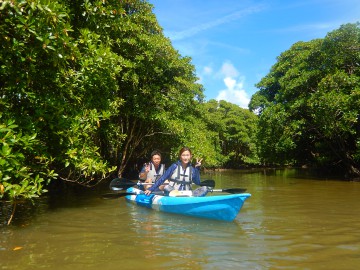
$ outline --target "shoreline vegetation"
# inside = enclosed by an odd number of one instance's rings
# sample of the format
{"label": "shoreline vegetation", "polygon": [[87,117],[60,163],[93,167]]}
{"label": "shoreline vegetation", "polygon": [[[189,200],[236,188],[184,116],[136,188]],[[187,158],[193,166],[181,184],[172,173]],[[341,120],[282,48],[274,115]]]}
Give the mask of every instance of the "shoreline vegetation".
{"label": "shoreline vegetation", "polygon": [[273,171],[296,170],[300,171],[307,172],[307,174],[315,176],[319,178],[330,179],[345,181],[353,181],[357,182],[360,181],[360,177],[352,177],[343,173],[342,171],[337,170],[330,166],[328,167],[312,167],[307,165],[299,166],[282,165],[274,166],[262,166],[246,166],[239,168],[206,168],[201,171],[206,174],[210,174],[214,172],[240,171],[241,172],[251,172],[251,171],[255,172],[264,171],[269,172]]}

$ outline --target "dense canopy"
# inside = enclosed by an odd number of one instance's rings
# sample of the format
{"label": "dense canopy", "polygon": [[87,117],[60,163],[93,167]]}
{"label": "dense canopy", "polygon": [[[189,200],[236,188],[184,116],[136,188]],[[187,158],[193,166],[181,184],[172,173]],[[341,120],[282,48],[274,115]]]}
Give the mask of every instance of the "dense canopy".
{"label": "dense canopy", "polygon": [[331,32],[323,39],[318,39],[307,42],[297,42],[288,50],[282,53],[268,75],[261,80],[257,85],[260,90],[252,97],[250,108],[260,114],[257,143],[263,162],[268,163],[309,165],[339,168],[349,176],[360,177],[360,54],[360,31],[359,24],[347,24]]}
{"label": "dense canopy", "polygon": [[[202,86],[199,82],[190,58],[180,55],[163,32],[152,12],[153,6],[146,1],[137,0],[125,1],[64,1],[29,0],[25,1],[2,1],[0,17],[0,62],[2,71],[0,75],[0,133],[1,151],[0,176],[1,198],[15,200],[19,198],[31,198],[41,194],[51,179],[55,179],[87,186],[96,185],[99,181],[128,173],[136,168],[137,161],[147,157],[153,149],[160,149],[168,161],[177,159],[177,150],[185,145],[191,147],[195,157],[205,158],[205,167],[221,166],[227,162],[245,164],[251,144],[249,140],[253,132],[255,115],[234,105],[228,109],[231,128],[224,126],[221,117],[218,122],[207,121],[209,112],[199,105],[205,105]],[[219,106],[217,114],[222,112],[225,103],[211,101],[212,106]],[[242,122],[249,118],[253,119],[248,123]],[[242,129],[242,135],[235,134]]]}

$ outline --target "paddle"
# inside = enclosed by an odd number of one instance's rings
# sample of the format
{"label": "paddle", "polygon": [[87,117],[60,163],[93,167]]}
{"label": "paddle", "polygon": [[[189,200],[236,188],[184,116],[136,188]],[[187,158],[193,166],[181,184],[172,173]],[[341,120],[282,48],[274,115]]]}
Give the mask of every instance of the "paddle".
{"label": "paddle", "polygon": [[[111,190],[121,190],[126,189],[135,185],[151,185],[154,183],[145,183],[139,182],[135,183],[127,179],[123,178],[116,178],[112,180],[109,186]],[[210,179],[209,179],[201,182],[200,185],[201,186],[215,187],[215,181]]]}
{"label": "paddle", "polygon": [[[123,197],[129,195],[138,195],[138,193],[132,192],[119,192],[117,193],[107,193],[102,195],[102,198],[105,199],[113,199]],[[208,191],[213,192],[225,192],[229,193],[234,194],[244,193],[247,189],[243,188],[231,188],[227,189],[211,189]],[[163,195],[165,194],[161,191],[154,191],[156,192],[152,192],[152,194],[157,195]],[[141,192],[140,194],[142,194]]]}
{"label": "paddle", "polygon": [[112,190],[120,190],[128,188],[133,186],[137,184],[125,178],[114,178],[110,183],[109,188]]}
{"label": "paddle", "polygon": [[213,189],[209,191],[212,192],[225,192],[233,194],[243,193],[248,189],[242,188],[229,188],[227,189]]}
{"label": "paddle", "polygon": [[[138,193],[132,192],[118,192],[116,193],[107,193],[102,195],[102,198],[105,199],[113,199],[123,197],[129,195],[138,195]],[[229,193],[234,194],[244,193],[247,189],[243,188],[231,188],[227,189],[211,189],[208,191],[213,192],[225,192]],[[157,195],[163,195],[165,194],[161,191],[154,191],[156,192],[152,192],[152,194]],[[209,180],[204,180],[207,181]],[[212,181],[211,179],[210,181]],[[140,194],[142,194],[141,192]]]}

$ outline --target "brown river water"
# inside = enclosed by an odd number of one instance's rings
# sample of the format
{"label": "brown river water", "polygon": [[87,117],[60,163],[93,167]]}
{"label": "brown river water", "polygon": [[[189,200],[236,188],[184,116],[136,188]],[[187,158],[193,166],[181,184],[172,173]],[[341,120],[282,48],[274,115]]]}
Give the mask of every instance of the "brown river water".
{"label": "brown river water", "polygon": [[124,198],[105,200],[99,195],[110,191],[106,188],[79,194],[72,193],[54,198],[43,198],[36,203],[34,207],[25,212],[21,209],[11,226],[5,226],[4,218],[6,214],[2,207],[0,230],[0,269],[85,269],[89,270],[98,269],[223,269],[360,269],[360,182],[352,182],[314,178],[294,170],[228,171],[202,175],[202,179],[215,179],[217,188],[228,188],[239,187],[246,188],[252,195],[245,203],[240,213],[234,222],[223,222],[163,213],[126,203]]}

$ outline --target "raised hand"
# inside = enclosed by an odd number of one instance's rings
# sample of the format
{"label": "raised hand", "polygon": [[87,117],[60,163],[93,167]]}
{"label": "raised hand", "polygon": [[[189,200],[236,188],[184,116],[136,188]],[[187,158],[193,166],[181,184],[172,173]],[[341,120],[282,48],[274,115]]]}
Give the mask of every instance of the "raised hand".
{"label": "raised hand", "polygon": [[148,163],[144,164],[146,165],[145,168],[146,173],[148,173],[150,170],[150,164]]}
{"label": "raised hand", "polygon": [[201,158],[202,159],[196,158],[196,162],[195,167],[200,167],[201,165],[201,163],[203,159]]}

